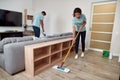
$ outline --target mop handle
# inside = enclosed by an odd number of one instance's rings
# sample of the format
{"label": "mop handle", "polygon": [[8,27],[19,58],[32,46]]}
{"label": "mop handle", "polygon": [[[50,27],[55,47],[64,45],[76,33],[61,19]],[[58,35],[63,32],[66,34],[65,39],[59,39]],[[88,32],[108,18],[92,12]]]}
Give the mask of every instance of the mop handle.
{"label": "mop handle", "polygon": [[[63,63],[64,63],[69,55],[71,50],[73,46],[73,44],[72,44],[69,49],[64,59],[63,58]],[[80,29],[75,38],[75,40],[76,40],[81,30]]]}
{"label": "mop handle", "polygon": [[[73,46],[73,44],[72,44],[69,49],[67,53],[60,66],[59,65],[60,69],[64,64],[67,58],[68,57]],[[75,38],[75,40],[76,40],[81,30],[80,29]]]}

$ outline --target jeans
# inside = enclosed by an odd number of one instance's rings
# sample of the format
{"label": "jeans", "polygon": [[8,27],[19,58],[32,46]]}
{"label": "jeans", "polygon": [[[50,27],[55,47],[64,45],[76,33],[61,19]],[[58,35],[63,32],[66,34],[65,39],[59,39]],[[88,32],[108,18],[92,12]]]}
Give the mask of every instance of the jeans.
{"label": "jeans", "polygon": [[[81,40],[82,48],[82,52],[85,52],[85,41],[86,35],[86,31],[82,32],[80,32],[76,40],[75,45],[75,50],[76,54],[78,54],[79,44],[80,37],[81,35]],[[79,32],[76,32],[76,36],[77,34]]]}
{"label": "jeans", "polygon": [[35,32],[35,37],[38,37],[39,39],[40,35],[40,28],[35,26],[33,26],[34,34]]}

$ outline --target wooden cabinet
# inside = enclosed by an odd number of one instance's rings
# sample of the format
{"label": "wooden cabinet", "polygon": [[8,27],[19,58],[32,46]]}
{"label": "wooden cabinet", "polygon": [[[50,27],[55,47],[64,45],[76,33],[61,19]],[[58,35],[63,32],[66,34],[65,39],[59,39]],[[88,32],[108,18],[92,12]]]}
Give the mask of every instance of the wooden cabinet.
{"label": "wooden cabinet", "polygon": [[67,53],[69,49],[72,39],[73,38],[66,38],[68,39],[64,39],[52,41],[40,43],[31,45],[25,46],[25,69],[27,73],[33,76],[37,75],[38,74],[43,70],[55,64],[61,60],[62,60],[62,59]]}

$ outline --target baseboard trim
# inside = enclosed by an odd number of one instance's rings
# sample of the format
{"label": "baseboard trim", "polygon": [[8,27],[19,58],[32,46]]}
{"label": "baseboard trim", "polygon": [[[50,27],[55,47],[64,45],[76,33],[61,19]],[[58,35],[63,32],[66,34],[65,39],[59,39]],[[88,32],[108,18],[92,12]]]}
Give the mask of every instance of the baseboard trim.
{"label": "baseboard trim", "polygon": [[112,59],[112,56],[117,56],[119,58],[118,61],[119,63],[120,61],[120,54],[116,53],[110,53],[110,55],[109,59]]}
{"label": "baseboard trim", "polygon": [[119,63],[120,61],[120,56],[118,61]]}
{"label": "baseboard trim", "polygon": [[119,58],[119,54],[117,53],[109,53],[113,55],[111,56],[118,56]]}
{"label": "baseboard trim", "polygon": [[99,49],[89,48],[89,50],[98,51],[99,52],[103,52],[103,50]]}

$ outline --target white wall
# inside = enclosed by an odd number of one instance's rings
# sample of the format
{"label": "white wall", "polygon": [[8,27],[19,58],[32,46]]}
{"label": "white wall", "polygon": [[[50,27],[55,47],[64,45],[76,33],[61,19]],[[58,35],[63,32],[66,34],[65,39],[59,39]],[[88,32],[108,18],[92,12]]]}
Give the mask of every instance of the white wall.
{"label": "white wall", "polygon": [[[4,9],[9,10],[21,12],[23,13],[24,11],[24,9],[28,9],[28,13],[31,14],[33,13],[32,4],[32,0],[0,0],[0,9]],[[20,27],[19,28],[17,27],[11,28],[13,27],[0,27],[0,32],[1,32],[9,30],[19,30],[20,31],[24,29]],[[24,17],[24,13],[23,16]],[[23,18],[23,19],[24,19],[25,18]]]}
{"label": "white wall", "polygon": [[112,36],[111,47],[110,51],[113,55],[117,56],[120,55],[120,0],[117,1],[117,6],[115,20],[113,30]]}
{"label": "white wall", "polygon": [[73,18],[72,16],[74,8],[79,7],[82,9],[84,15],[85,13],[87,20],[87,26],[86,24],[87,30],[86,44],[87,43],[86,45],[88,49],[89,40],[90,36],[89,38],[90,35],[89,32],[91,16],[91,8],[92,2],[105,1],[110,1],[108,0],[34,0],[33,5],[33,7],[34,13],[41,12],[39,11],[45,10],[47,13],[47,15],[45,19],[45,29],[47,34],[58,33],[67,32],[71,32],[72,30],[72,18]]}

